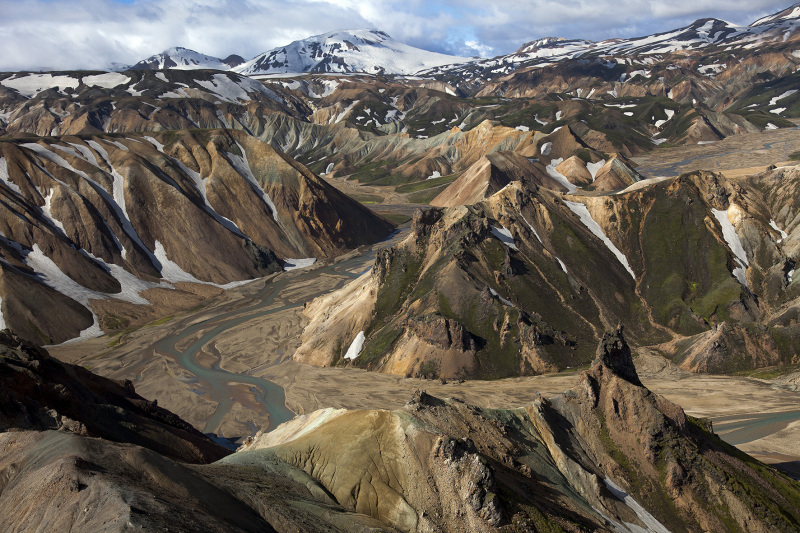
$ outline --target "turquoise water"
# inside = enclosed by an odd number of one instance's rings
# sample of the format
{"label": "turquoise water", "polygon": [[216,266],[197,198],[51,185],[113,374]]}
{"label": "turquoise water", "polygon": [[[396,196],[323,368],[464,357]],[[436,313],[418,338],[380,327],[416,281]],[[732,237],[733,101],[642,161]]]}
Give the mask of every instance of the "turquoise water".
{"label": "turquoise water", "polygon": [[[725,441],[733,445],[739,445],[754,441],[776,432],[776,427],[781,428],[786,427],[789,423],[800,420],[800,410],[762,414],[745,417],[741,416],[720,417],[712,420],[714,431]],[[740,420],[729,421],[735,419]]]}

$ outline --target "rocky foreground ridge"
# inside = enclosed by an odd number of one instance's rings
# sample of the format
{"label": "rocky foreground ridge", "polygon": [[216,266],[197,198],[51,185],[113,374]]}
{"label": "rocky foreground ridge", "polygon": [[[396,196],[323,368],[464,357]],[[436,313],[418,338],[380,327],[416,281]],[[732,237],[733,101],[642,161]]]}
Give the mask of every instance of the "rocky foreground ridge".
{"label": "rocky foreground ridge", "polygon": [[[199,531],[677,531],[799,531],[800,488],[796,482],[731,447],[710,433],[707,423],[687,417],[680,407],[646,390],[639,381],[621,329],[604,335],[591,368],[581,374],[574,388],[547,400],[531,391],[532,404],[512,410],[485,409],[454,399],[439,399],[420,391],[399,411],[319,411],[298,418],[252,440],[244,449],[210,465],[191,465],[183,461],[205,462],[210,456],[182,456],[180,450],[191,441],[199,449],[199,440],[167,413],[141,400],[131,391],[81,369],[54,362],[42,350],[1,333],[3,394],[0,410],[5,431],[0,434],[0,505],[7,530]],[[82,416],[69,410],[76,398],[93,408]],[[160,439],[149,438],[158,427]],[[58,407],[48,401],[59,397]]]}

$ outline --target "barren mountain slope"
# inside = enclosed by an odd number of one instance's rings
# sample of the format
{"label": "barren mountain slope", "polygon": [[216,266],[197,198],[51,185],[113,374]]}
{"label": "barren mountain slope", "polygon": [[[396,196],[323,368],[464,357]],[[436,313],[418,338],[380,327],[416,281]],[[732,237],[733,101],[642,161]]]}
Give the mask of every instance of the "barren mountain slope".
{"label": "barren mountain slope", "polygon": [[[380,240],[391,231],[392,225],[341,193],[289,157],[250,136],[234,131],[185,131],[149,136],[76,138],[0,143],[0,192],[5,208],[0,213],[0,249],[2,253],[0,296],[6,324],[26,338],[45,343],[63,342],[90,328],[84,335],[98,334],[99,328],[120,328],[146,317],[148,300],[185,282],[218,285],[259,277],[294,263],[291,259],[332,257],[351,249]],[[118,301],[111,312],[89,303],[110,299]],[[48,307],[59,312],[42,313]]]}
{"label": "barren mountain slope", "polygon": [[404,531],[465,531],[538,530],[549,527],[564,531],[590,530],[605,531],[744,531],[797,530],[800,518],[794,505],[800,495],[796,483],[725,444],[709,433],[704,423],[686,416],[680,407],[650,392],[640,383],[621,331],[604,334],[594,362],[571,391],[549,399],[538,397],[528,407],[510,410],[491,410],[419,392],[401,411],[317,411],[288,423],[271,433],[260,435],[243,450],[224,459],[223,464],[260,466],[280,459],[302,469],[343,507],[370,515]]}
{"label": "barren mountain slope", "polygon": [[310,320],[294,359],[319,365],[351,365],[401,375],[455,377],[496,377],[553,371],[587,363],[602,331],[614,323],[627,323],[630,339],[639,346],[688,337],[690,342],[726,331],[731,340],[721,353],[702,351],[699,360],[687,360],[682,349],[672,353],[687,368],[708,371],[728,371],[794,361],[797,357],[796,324],[785,318],[795,313],[798,303],[792,268],[796,251],[773,224],[782,207],[766,202],[754,188],[727,181],[719,175],[700,172],[673,179],[638,182],[621,193],[602,196],[566,195],[516,180],[480,204],[417,212],[410,235],[401,243],[379,255],[373,270],[339,291],[317,299],[304,310]]}

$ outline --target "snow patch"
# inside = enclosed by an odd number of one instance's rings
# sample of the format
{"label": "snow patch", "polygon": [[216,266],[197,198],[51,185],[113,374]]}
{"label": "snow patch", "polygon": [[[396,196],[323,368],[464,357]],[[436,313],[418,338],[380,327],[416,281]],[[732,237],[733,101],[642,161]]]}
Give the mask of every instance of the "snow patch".
{"label": "snow patch", "polygon": [[0,180],[13,191],[21,196],[22,194],[20,187],[16,184],[10,180],[10,176],[8,172],[7,163],[6,159],[4,157],[0,157]]}
{"label": "snow patch", "polygon": [[738,236],[728,216],[730,208],[725,211],[712,209],[712,212],[720,224],[722,229],[724,239],[734,254],[735,259],[739,266],[733,269],[733,275],[739,280],[742,285],[749,288],[747,282],[745,274],[749,263],[741,241]]}
{"label": "snow patch", "polygon": [[517,126],[515,129],[519,131],[526,132],[530,131],[530,129],[528,126],[520,125],[521,126]]}
{"label": "snow patch", "polygon": [[120,142],[107,139],[103,139],[103,141],[116,147],[121,150],[125,151],[129,151],[128,147]]}
{"label": "snow patch", "polygon": [[492,225],[490,229],[492,234],[498,239],[505,245],[514,250],[518,250],[510,230],[509,230],[503,226],[499,227]]}
{"label": "snow patch", "polygon": [[53,88],[58,88],[60,92],[67,88],[76,89],[79,85],[79,80],[70,76],[63,75],[39,74],[28,74],[23,76],[14,75],[13,77],[0,81],[0,84],[15,90],[24,96],[31,98],[46,90]]}
{"label": "snow patch", "polygon": [[340,83],[338,80],[318,80],[323,86],[323,93],[317,93],[309,87],[308,91],[308,95],[313,98],[317,98],[317,99],[326,97],[330,95],[339,87]]}
{"label": "snow patch", "polygon": [[562,174],[556,170],[556,167],[563,162],[563,158],[553,159],[550,164],[546,166],[546,170],[549,176],[557,181],[566,188],[569,193],[574,193],[579,188],[573,184]]}
{"label": "snow patch", "polygon": [[[133,227],[126,209],[124,193],[124,177],[119,174],[113,166],[105,149],[95,141],[91,140],[87,142],[103,159],[108,166],[114,181],[112,185],[113,207],[115,211],[123,229],[130,239],[139,245],[140,249],[145,251],[150,255],[151,259],[155,258],[141,240],[137,232]],[[123,259],[128,255],[123,246],[121,252]]]}
{"label": "snow patch", "polygon": [[510,307],[515,307],[515,305],[510,301],[504,298],[497,293],[493,288],[489,287],[489,290],[492,295],[497,298],[504,304]]}
{"label": "snow patch", "polygon": [[163,246],[157,239],[154,245],[155,249],[154,254],[161,264],[161,277],[170,283],[187,282],[213,286],[224,289],[228,289],[244,285],[254,280],[251,279],[231,282],[226,284],[219,284],[211,282],[199,280],[189,273],[185,271],[178,265],[169,259]]}
{"label": "snow patch", "polygon": [[551,142],[547,142],[541,145],[540,149],[541,155],[546,156],[547,156],[551,153],[553,143]]}
{"label": "snow patch", "polygon": [[774,220],[770,219],[770,227],[771,227],[775,230],[781,235],[781,239],[780,239],[776,242],[780,243],[785,239],[788,237],[787,233],[779,228]]}
{"label": "snow patch", "polygon": [[665,120],[659,120],[655,122],[655,127],[657,128],[661,128],[667,121],[671,120],[675,113],[675,111],[670,109],[664,109],[666,116],[667,114],[667,119]]}
{"label": "snow patch", "polygon": [[96,158],[89,148],[83,145],[74,143],[67,143],[72,147],[80,153],[80,157],[94,166],[99,166]]}
{"label": "snow patch", "polygon": [[583,224],[596,236],[600,239],[615,256],[632,277],[635,281],[636,277],[630,266],[626,257],[605,234],[600,226],[591,216],[587,208],[584,204],[576,202],[565,201],[565,204],[578,216]]}
{"label": "snow patch", "polygon": [[654,178],[649,178],[639,181],[614,194],[619,195],[645,188],[649,186],[672,178],[668,177],[656,177]]}
{"label": "snow patch", "polygon": [[[159,96],[160,99],[169,98],[175,98],[179,99],[186,98],[191,98],[189,94],[184,91],[185,90],[181,88],[176,90],[178,92],[171,91],[164,93]],[[130,93],[136,96],[140,96],[143,91],[137,91],[136,94]],[[131,89],[128,89],[128,92],[131,92]]]}
{"label": "snow patch", "polygon": [[[610,478],[606,477],[604,481],[607,488],[616,498],[623,502],[636,514],[639,519],[647,528],[647,533],[670,533],[670,531],[637,502],[634,498],[627,494],[620,486],[613,482]],[[636,525],[625,523],[629,528]]]}
{"label": "snow patch", "polygon": [[2,309],[2,299],[0,296],[0,330],[6,329],[7,326],[5,320]]}
{"label": "snow patch", "polygon": [[350,360],[355,360],[360,354],[363,348],[363,345],[365,341],[365,336],[364,331],[360,331],[352,342],[347,351],[344,358]]}
{"label": "snow patch", "polygon": [[288,258],[284,259],[284,271],[289,271],[297,269],[306,268],[312,266],[316,262],[316,258],[310,257],[312,258],[306,258],[296,259]]}
{"label": "snow patch", "polygon": [[159,283],[149,282],[140,279],[120,266],[115,264],[108,264],[103,260],[81,249],[83,254],[103,266],[109,273],[113,277],[119,282],[121,289],[119,293],[107,293],[108,297],[122,300],[137,305],[148,305],[151,303],[138,293],[149,289],[158,287],[170,289],[175,288],[168,283],[164,282]]}
{"label": "snow patch", "polygon": [[44,197],[45,203],[40,209],[44,215],[54,226],[58,228],[66,235],[66,231],[64,225],[53,216],[51,210],[51,202],[55,192],[54,188],[50,188],[48,195]]}
{"label": "snow patch", "polygon": [[92,313],[94,321],[93,325],[80,332],[78,339],[86,339],[100,336],[104,332],[100,329],[98,318],[91,309],[89,299],[108,299],[105,294],[84,287],[65,274],[54,262],[43,253],[38,244],[34,244],[31,252],[26,255],[25,261],[28,266],[33,269],[43,283],[87,308]]}
{"label": "snow patch", "polygon": [[93,86],[110,89],[129,83],[132,78],[123,74],[112,72],[102,74],[83,77],[81,81],[88,86]]}
{"label": "snow patch", "polygon": [[770,113],[776,114],[779,114],[786,110],[786,108],[775,108],[777,109],[769,110]]}
{"label": "snow patch", "polygon": [[155,256],[161,264],[161,274],[162,278],[172,283],[181,282],[186,282],[199,283],[203,284],[208,283],[199,280],[189,273],[185,271],[178,265],[168,258],[164,247],[157,239],[155,242]]}
{"label": "snow patch", "polygon": [[236,235],[244,238],[244,235],[235,223],[229,219],[217,213],[215,209],[210,204],[207,197],[207,182],[209,178],[202,178],[201,174],[191,169],[179,160],[175,158],[170,158],[181,170],[195,182],[196,189],[200,194],[204,202],[205,211],[209,214],[221,225]]}
{"label": "snow patch", "polygon": [[595,163],[586,163],[586,168],[590,172],[593,182],[596,178],[597,172],[606,164],[606,160],[603,159]]}
{"label": "snow patch", "polygon": [[241,85],[224,74],[215,74],[212,80],[207,81],[195,80],[197,84],[219,97],[221,100],[232,103],[238,103],[241,101],[250,101],[251,99],[248,93]]}
{"label": "snow patch", "polygon": [[428,180],[438,178],[442,176],[440,172],[441,171],[433,171],[433,173],[425,179]]}
{"label": "snow patch", "polygon": [[154,146],[158,151],[163,153],[163,149],[164,145],[156,140],[155,138],[148,136],[143,137]]}
{"label": "snow patch", "polygon": [[350,111],[359,101],[360,100],[357,100],[353,102],[347,107],[338,115],[336,117],[332,122],[337,123],[341,121]]}
{"label": "snow patch", "polygon": [[777,102],[797,92],[797,90],[788,90],[786,91],[780,95],[775,97],[770,100],[769,106],[774,106],[778,103]]}
{"label": "snow patch", "polygon": [[543,242],[533,226],[528,222],[525,216],[520,213],[520,217],[521,216],[523,220],[532,232],[539,242],[543,245]]}

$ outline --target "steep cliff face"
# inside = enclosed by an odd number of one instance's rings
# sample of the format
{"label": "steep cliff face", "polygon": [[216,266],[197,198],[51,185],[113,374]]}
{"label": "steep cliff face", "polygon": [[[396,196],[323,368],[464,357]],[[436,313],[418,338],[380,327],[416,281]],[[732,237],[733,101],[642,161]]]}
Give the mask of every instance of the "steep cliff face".
{"label": "steep cliff face", "polygon": [[563,530],[684,531],[797,529],[800,517],[792,505],[800,495],[796,483],[725,444],[706,430],[702,422],[686,416],[680,407],[650,392],[640,383],[621,329],[603,334],[591,367],[582,374],[575,388],[548,400],[537,396],[530,406],[512,410],[488,410],[451,399],[439,399],[419,391],[401,411],[363,411],[323,410],[299,418],[257,438],[221,463],[256,466],[280,459],[302,470],[341,506],[371,516],[403,531],[496,531],[505,526],[519,529],[557,527]]}
{"label": "steep cliff face", "polygon": [[[262,276],[279,270],[287,259],[332,257],[364,244],[376,242],[390,233],[392,225],[330,186],[289,157],[250,136],[230,131],[196,131],[128,137],[97,137],[0,143],[0,195],[5,207],[0,213],[0,247],[3,259],[0,269],[0,305],[6,325],[26,338],[44,343],[57,343],[80,335],[98,334],[100,326],[114,328],[113,321],[89,302],[116,299],[121,307],[113,312],[123,322],[138,313],[132,309],[149,303],[147,291],[169,291],[181,283],[221,285]],[[47,308],[58,310],[53,313],[41,312]]]}
{"label": "steep cliff face", "polygon": [[[797,355],[797,345],[785,340],[796,334],[793,319],[798,302],[793,283],[794,237],[782,237],[773,220],[779,210],[753,186],[734,183],[714,174],[701,172],[666,180],[654,179],[635,183],[622,192],[601,196],[559,193],[524,181],[514,181],[479,204],[417,212],[410,236],[378,257],[373,271],[344,289],[306,307],[310,321],[295,359],[325,365],[351,365],[403,375],[453,377],[495,377],[545,372],[587,364],[602,331],[613,323],[626,322],[630,338],[639,346],[676,340],[667,351],[688,369],[716,372],[792,361]],[[719,353],[692,348],[712,332],[732,332],[726,349]],[[769,350],[747,350],[748,345],[759,345]],[[751,340],[738,346],[741,336]]]}

